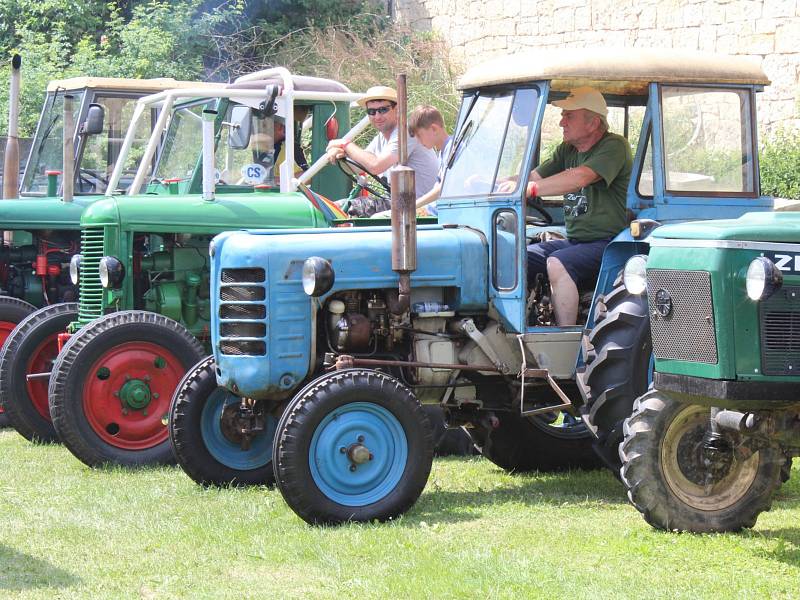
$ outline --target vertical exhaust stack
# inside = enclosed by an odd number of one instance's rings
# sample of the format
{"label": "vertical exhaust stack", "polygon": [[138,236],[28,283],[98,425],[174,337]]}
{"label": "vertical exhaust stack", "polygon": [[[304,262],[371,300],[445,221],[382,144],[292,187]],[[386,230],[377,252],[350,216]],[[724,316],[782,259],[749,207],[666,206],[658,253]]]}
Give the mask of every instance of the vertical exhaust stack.
{"label": "vertical exhaust stack", "polygon": [[407,99],[406,74],[399,74],[397,78],[398,109],[398,132],[399,166],[395,167],[390,174],[391,198],[392,250],[392,269],[399,274],[399,282],[398,313],[402,313],[409,309],[411,292],[410,275],[417,267],[416,244],[416,212],[415,171],[407,165],[408,160]]}
{"label": "vertical exhaust stack", "polygon": [[202,116],[202,142],[203,146],[202,153],[202,198],[206,201],[213,201],[215,198],[215,159],[214,136],[214,125],[217,114],[217,110],[205,109]]}
{"label": "vertical exhaust stack", "polygon": [[8,134],[5,152],[3,176],[3,198],[9,199],[18,197],[20,163],[18,133],[21,56],[15,53],[12,60],[9,101],[9,117]]}
{"label": "vertical exhaust stack", "polygon": [[74,163],[75,159],[74,144],[75,125],[73,105],[74,97],[68,94],[64,96],[63,139],[63,166],[62,193],[64,202],[72,202],[74,193]]}

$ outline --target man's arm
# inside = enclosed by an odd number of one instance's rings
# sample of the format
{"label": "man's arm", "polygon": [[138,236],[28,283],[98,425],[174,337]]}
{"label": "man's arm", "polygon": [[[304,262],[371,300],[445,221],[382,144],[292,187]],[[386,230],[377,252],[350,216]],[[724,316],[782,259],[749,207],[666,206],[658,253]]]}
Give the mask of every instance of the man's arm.
{"label": "man's arm", "polygon": [[531,172],[531,176],[529,180],[536,182],[537,194],[541,196],[554,196],[574,192],[601,179],[601,177],[590,168],[586,166],[580,166],[578,167],[569,169],[545,178],[540,177],[536,170]]}
{"label": "man's arm", "polygon": [[377,175],[382,173],[397,163],[399,158],[396,153],[392,152],[378,156],[366,150],[361,148],[354,143],[343,139],[337,139],[329,142],[327,150],[331,158],[331,162],[336,159],[346,156],[361,164],[372,173]]}
{"label": "man's arm", "polygon": [[436,182],[434,186],[425,194],[419,197],[416,201],[416,208],[418,209],[423,207],[437,200],[440,195],[441,191],[441,182]]}

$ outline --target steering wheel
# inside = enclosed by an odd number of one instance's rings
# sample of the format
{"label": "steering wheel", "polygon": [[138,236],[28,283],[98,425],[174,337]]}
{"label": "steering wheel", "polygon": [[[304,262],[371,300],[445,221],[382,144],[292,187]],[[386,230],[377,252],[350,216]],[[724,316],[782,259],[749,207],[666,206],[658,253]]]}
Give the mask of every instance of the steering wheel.
{"label": "steering wheel", "polygon": [[553,216],[547,211],[543,205],[540,197],[536,196],[526,198],[526,207],[534,210],[539,215],[526,215],[526,224],[530,225],[545,226],[550,226],[553,222]]}
{"label": "steering wheel", "polygon": [[[373,173],[359,162],[345,156],[337,160],[336,164],[354,184],[366,189],[370,194],[378,198],[387,199],[391,198],[391,188],[386,178],[377,175]],[[359,174],[363,171],[374,181],[378,183],[381,189],[378,189],[369,183],[359,181]]]}
{"label": "steering wheel", "polygon": [[[108,178],[103,176],[98,171],[83,167],[78,168],[78,179],[80,183],[80,188],[82,192],[94,192],[97,188],[97,182],[103,183],[107,188],[108,182]],[[85,188],[83,185],[88,186],[89,189]]]}

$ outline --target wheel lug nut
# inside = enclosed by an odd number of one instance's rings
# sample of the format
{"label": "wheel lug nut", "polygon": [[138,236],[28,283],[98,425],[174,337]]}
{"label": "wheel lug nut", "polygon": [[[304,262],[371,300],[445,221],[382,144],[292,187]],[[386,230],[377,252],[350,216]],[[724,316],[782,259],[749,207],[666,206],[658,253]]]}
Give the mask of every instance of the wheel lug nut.
{"label": "wheel lug nut", "polygon": [[369,455],[369,459],[371,462],[374,458],[374,456],[371,452]]}
{"label": "wheel lug nut", "polygon": [[358,443],[363,443],[365,439],[363,435],[359,435],[357,439]]}
{"label": "wheel lug nut", "polygon": [[148,375],[145,375],[143,378],[143,379],[145,382],[149,382],[151,379],[152,378]]}
{"label": "wheel lug nut", "polygon": [[351,472],[355,472],[357,468],[355,464],[351,464],[349,468],[349,469]]}
{"label": "wheel lug nut", "polygon": [[347,452],[347,451],[346,447],[342,446],[339,451],[343,454]]}
{"label": "wheel lug nut", "polygon": [[159,398],[159,394],[157,393],[153,393],[153,397],[154,399],[158,399]]}

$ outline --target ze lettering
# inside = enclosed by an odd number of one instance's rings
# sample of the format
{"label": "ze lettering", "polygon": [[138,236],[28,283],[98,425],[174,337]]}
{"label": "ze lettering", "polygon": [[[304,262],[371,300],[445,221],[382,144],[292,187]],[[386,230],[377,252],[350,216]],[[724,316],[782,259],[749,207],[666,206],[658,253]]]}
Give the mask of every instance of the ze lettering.
{"label": "ze lettering", "polygon": [[774,255],[776,267],[782,271],[800,271],[800,255],[796,256],[777,254]]}

